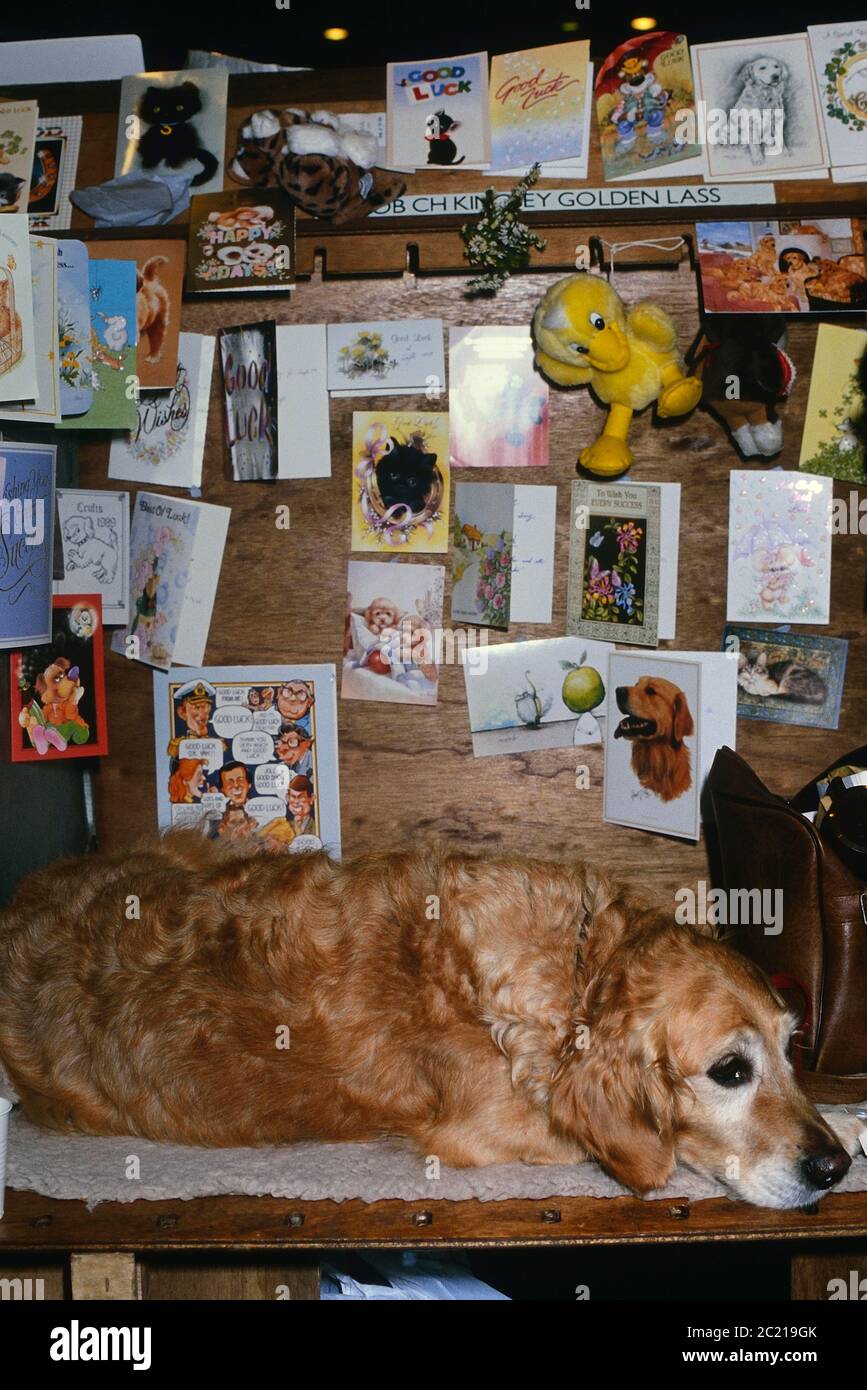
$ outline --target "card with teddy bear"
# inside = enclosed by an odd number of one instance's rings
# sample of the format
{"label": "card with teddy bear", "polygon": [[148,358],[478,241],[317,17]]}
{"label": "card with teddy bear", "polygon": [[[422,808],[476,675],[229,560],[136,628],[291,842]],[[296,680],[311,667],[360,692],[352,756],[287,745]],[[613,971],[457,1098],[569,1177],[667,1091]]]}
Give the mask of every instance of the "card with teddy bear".
{"label": "card with teddy bear", "polygon": [[442,629],[444,567],[435,565],[350,561],[348,567],[347,597],[341,698],[427,705],[437,704],[439,655],[436,636]]}
{"label": "card with teddy bear", "polygon": [[257,189],[194,196],[191,201],[186,282],[187,294],[292,290],[295,282],[295,210],[287,195],[276,189]]}
{"label": "card with teddy bear", "polygon": [[81,757],[101,756],[108,753],[104,672],[101,595],[97,593],[67,594],[52,598],[52,630],[48,643],[10,653],[11,755],[12,762],[42,762]]}
{"label": "card with teddy bear", "polygon": [[826,624],[830,621],[831,527],[833,484],[831,479],[776,468],[760,472],[733,470],[730,475],[727,620],[732,622]]}

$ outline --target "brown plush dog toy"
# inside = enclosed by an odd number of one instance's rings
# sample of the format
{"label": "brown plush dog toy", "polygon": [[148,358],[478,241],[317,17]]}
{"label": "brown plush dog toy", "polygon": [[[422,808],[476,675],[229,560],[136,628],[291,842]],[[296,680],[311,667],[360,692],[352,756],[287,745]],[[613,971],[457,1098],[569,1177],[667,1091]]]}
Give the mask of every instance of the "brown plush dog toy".
{"label": "brown plush dog toy", "polygon": [[325,111],[307,112],[289,107],[279,113],[268,110],[255,113],[239,131],[239,147],[229,167],[230,178],[247,187],[280,187],[300,209],[315,217],[327,218],[339,224],[368,214],[373,210],[387,205],[405,191],[405,181],[373,167],[378,147],[374,135],[353,128],[340,117]]}

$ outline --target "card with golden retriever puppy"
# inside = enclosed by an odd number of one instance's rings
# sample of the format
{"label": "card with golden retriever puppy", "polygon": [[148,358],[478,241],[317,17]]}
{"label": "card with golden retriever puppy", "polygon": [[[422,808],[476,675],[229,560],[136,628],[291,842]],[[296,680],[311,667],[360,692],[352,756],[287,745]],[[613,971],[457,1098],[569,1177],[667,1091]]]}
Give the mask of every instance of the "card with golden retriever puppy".
{"label": "card with golden retriever puppy", "polygon": [[702,661],[668,660],[662,656],[616,653],[610,656],[608,674],[609,716],[606,725],[605,758],[604,819],[609,822],[697,840],[700,832],[699,798],[702,776],[700,719],[702,710]]}
{"label": "card with golden retriever puppy", "polygon": [[182,294],[186,259],[186,247],[182,240],[108,241],[89,242],[88,248],[91,258],[114,260],[134,260],[136,265],[136,309],[138,340],[136,363],[140,390],[170,390],[175,384],[178,365]]}

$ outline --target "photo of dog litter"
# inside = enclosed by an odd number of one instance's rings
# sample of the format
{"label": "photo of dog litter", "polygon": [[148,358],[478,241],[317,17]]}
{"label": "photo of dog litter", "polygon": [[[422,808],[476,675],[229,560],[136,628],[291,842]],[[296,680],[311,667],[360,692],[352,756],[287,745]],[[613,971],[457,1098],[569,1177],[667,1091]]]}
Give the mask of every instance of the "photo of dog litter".
{"label": "photo of dog litter", "polygon": [[63,12],[50,0],[0,39],[0,1089],[0,1306],[20,1302],[24,1362],[79,1360],[236,1377],[284,1354],[298,1302],[564,1302],[604,1374],[694,1362],[811,1362],[828,1381],[859,1367],[858,1317],[823,1305],[867,1299],[867,251],[867,24],[851,0],[825,17],[798,3],[775,20],[741,5],[643,15],[621,3],[379,10],[266,3],[235,12],[156,3],[127,21],[94,4]]}

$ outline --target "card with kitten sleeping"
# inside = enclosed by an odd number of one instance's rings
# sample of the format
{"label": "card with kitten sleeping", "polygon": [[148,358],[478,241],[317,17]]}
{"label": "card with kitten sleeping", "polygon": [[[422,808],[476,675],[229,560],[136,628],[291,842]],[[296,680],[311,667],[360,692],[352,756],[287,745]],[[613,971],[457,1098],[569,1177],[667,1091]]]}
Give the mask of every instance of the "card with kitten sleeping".
{"label": "card with kitten sleeping", "polygon": [[722,645],[724,650],[737,653],[738,662],[738,716],[804,726],[831,729],[838,729],[849,642],[844,639],[732,625],[725,626]]}

